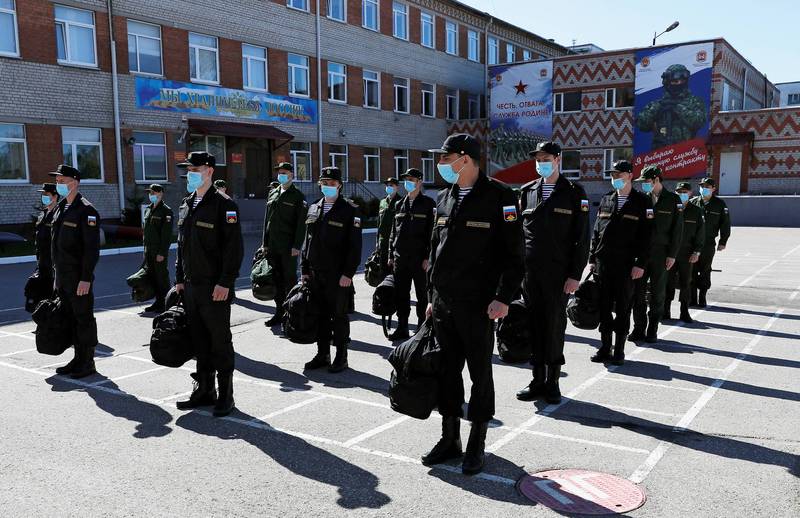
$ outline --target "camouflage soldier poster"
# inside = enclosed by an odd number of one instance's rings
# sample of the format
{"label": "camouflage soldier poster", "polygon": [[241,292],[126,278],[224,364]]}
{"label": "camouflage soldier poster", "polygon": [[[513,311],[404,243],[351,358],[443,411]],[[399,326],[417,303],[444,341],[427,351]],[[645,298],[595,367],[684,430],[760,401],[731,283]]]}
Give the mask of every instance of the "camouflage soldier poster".
{"label": "camouflage soldier poster", "polygon": [[552,131],[553,97],[552,92],[553,62],[549,60],[511,65],[497,65],[489,68],[490,86],[490,172],[498,171],[528,160],[528,152],[535,149],[537,142],[551,139]]}
{"label": "camouflage soldier poster", "polygon": [[705,175],[707,168],[707,154],[705,142],[709,131],[709,108],[710,104],[713,54],[713,42],[640,50],[636,52],[635,104],[634,109],[634,173],[638,174],[646,165],[658,165],[664,172],[665,179],[682,179]]}

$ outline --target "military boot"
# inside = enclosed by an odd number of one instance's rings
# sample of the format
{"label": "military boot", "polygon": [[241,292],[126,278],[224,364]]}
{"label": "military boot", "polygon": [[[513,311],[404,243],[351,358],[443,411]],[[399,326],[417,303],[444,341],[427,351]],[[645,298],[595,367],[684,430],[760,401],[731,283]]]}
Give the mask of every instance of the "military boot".
{"label": "military boot", "polygon": [[685,302],[681,302],[680,316],[680,320],[685,323],[693,323],[694,321],[689,312],[688,306]]}
{"label": "military boot", "polygon": [[276,310],[276,312],[270,319],[266,321],[264,325],[267,327],[274,327],[279,325],[282,323],[283,313],[280,311]]}
{"label": "military boot", "polygon": [[646,340],[645,330],[642,328],[634,327],[633,331],[628,335],[627,340],[634,342]]}
{"label": "military boot", "polygon": [[79,362],[79,358],[78,347],[73,347],[73,359],[69,361],[66,365],[56,368],[55,373],[61,375],[66,375],[71,374],[78,364]]}
{"label": "military boot", "polygon": [[176,405],[179,410],[188,410],[199,407],[206,406],[210,406],[215,404],[217,398],[217,394],[214,385],[214,373],[213,372],[198,372],[190,374],[194,381],[194,389],[188,400],[176,402]]}
{"label": "military boot", "polygon": [[662,315],[661,320],[663,322],[672,320],[671,313],[671,307],[672,299],[670,299],[665,301],[665,304]]}
{"label": "military boot", "polygon": [[87,377],[96,373],[94,358],[94,347],[76,347],[76,350],[80,351],[78,355],[78,362],[71,371],[70,376],[73,379],[79,379]]}
{"label": "military boot", "polygon": [[402,318],[398,317],[398,325],[393,333],[389,334],[388,339],[392,341],[407,340],[411,336],[409,331],[408,324],[408,317]]}
{"label": "military boot", "polygon": [[480,473],[484,467],[485,459],[485,442],[488,426],[488,422],[480,422],[482,423],[473,422],[471,428],[465,455],[462,464],[462,473],[465,475],[474,475]]}
{"label": "military boot", "polygon": [[328,372],[334,373],[338,373],[343,371],[348,368],[347,353],[347,345],[336,345],[336,354],[333,362],[328,368]]}
{"label": "military boot", "polygon": [[305,370],[313,370],[329,366],[331,365],[330,352],[330,344],[317,344],[318,351],[314,358],[303,366]]}
{"label": "military boot", "polygon": [[699,291],[698,302],[698,307],[702,308],[706,308],[707,306],[707,300],[706,298],[707,294],[707,290],[703,289]]}
{"label": "military boot", "polygon": [[651,320],[648,326],[646,335],[644,340],[648,343],[654,343],[658,341],[658,330],[659,322]]}
{"label": "military boot", "polygon": [[561,369],[561,365],[547,365],[547,375],[545,391],[545,399],[548,404],[559,404],[561,401],[561,395],[559,385],[559,380]]}
{"label": "military boot", "polygon": [[599,350],[590,358],[591,361],[597,363],[603,363],[607,362],[611,360],[612,334],[611,332],[601,332],[601,346]]}
{"label": "military boot", "polygon": [[462,456],[462,446],[460,438],[460,418],[455,416],[447,417],[442,416],[442,436],[435,446],[426,454],[421,457],[422,464],[428,466],[442,463],[449,460]]}
{"label": "military boot", "polygon": [[219,395],[214,406],[213,413],[213,417],[223,417],[229,415],[235,407],[233,395],[233,382],[232,384],[233,373],[217,373],[217,379],[219,390]]}
{"label": "military boot", "polygon": [[163,298],[157,298],[153,304],[144,309],[144,313],[157,313],[159,314],[165,311],[165,302]]}
{"label": "military boot", "polygon": [[544,364],[536,363],[532,367],[533,374],[533,378],[529,385],[516,393],[516,398],[521,401],[533,401],[540,397],[545,395],[545,385],[546,367]]}
{"label": "military boot", "polygon": [[612,365],[620,366],[624,364],[624,357],[625,359],[624,350],[626,341],[624,335],[622,336],[617,336],[614,346],[613,353],[611,360]]}
{"label": "military boot", "polygon": [[689,303],[691,307],[697,307],[698,303],[698,291],[697,289],[692,287],[690,290],[690,303]]}

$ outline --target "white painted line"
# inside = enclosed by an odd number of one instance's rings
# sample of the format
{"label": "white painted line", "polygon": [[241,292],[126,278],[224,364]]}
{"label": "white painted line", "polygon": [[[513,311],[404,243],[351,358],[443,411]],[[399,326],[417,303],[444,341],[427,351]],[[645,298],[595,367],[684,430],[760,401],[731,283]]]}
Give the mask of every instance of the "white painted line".
{"label": "white painted line", "polygon": [[[525,434],[532,435],[560,440],[601,447],[623,451],[642,454],[649,454],[650,450],[625,446],[601,441],[597,441],[584,439],[562,435],[543,432],[525,429],[521,431]],[[514,430],[514,427],[501,426],[500,429],[507,430]]]}
{"label": "white painted line", "polygon": [[798,286],[798,287],[794,292],[790,294],[789,299],[791,301],[792,301],[800,295],[800,286]]}
{"label": "white painted line", "polygon": [[789,251],[785,253],[782,257],[783,258],[785,258],[791,255],[795,252],[799,250],[800,250],[800,244]]}
{"label": "white painted line", "polygon": [[637,413],[648,414],[666,417],[680,417],[680,414],[657,411],[623,406],[616,405],[602,404],[602,406],[614,410]]}
{"label": "white painted line", "polygon": [[5,337],[19,337],[24,338],[30,340],[35,340],[35,336],[31,336],[30,332],[26,333],[17,333],[5,331],[0,331],[0,338]]}
{"label": "white painted line", "polygon": [[160,366],[158,367],[139,372],[125,375],[114,378],[105,379],[91,384],[92,387],[98,386],[131,378],[162,370],[166,369],[166,367]]}
{"label": "white painted line", "polygon": [[[49,369],[53,367],[58,366],[65,364],[65,360],[60,360],[60,361],[36,367],[37,370]],[[95,362],[115,357],[113,354],[109,354],[95,353]],[[67,351],[73,348],[71,347]]]}
{"label": "white painted line", "polygon": [[725,369],[719,368],[714,368],[702,366],[676,363],[655,361],[651,362],[641,360],[637,360],[636,363],[639,364],[648,364],[652,365],[682,368],[703,370],[712,371],[722,371]]}
{"label": "white painted line", "polygon": [[693,330],[685,328],[677,328],[675,332],[681,334],[689,334],[700,335],[706,337],[722,338],[735,339],[749,339],[748,335],[744,333],[740,335],[724,334]]}
{"label": "white painted line", "polygon": [[607,376],[604,379],[604,381],[608,381],[654,387],[672,390],[684,391],[689,392],[702,392],[702,390],[694,388],[672,386],[672,385],[648,382]]}
{"label": "white painted line", "polygon": [[34,348],[27,348],[29,349],[25,349],[8,353],[7,353],[0,355],[0,357],[8,357],[29,352],[35,351],[38,349]]}
{"label": "white painted line", "polygon": [[355,437],[347,441],[343,444],[346,447],[353,446],[368,439],[392,428],[400,424],[409,419],[409,417],[404,415],[400,417],[366,432]]}
{"label": "white painted line", "polygon": [[319,395],[305,400],[278,410],[259,418],[254,418],[254,420],[262,422],[280,415],[282,415],[292,411],[303,407],[321,400],[326,399],[326,395]]}
{"label": "white painted line", "polygon": [[[144,250],[143,246],[135,246],[133,247],[129,247],[109,249],[101,249],[99,252],[100,256],[121,255],[135,253],[140,253]],[[29,255],[27,256],[20,256],[0,258],[0,265],[17,264],[36,262],[36,255]],[[172,243],[169,250],[173,250],[177,249],[177,243]]]}
{"label": "white painted line", "polygon": [[731,288],[730,291],[735,291],[747,284],[752,280],[762,273],[766,270],[775,265],[779,261],[773,260],[765,266],[758,270],[749,277],[742,281],[737,285]]}
{"label": "white painted line", "polygon": [[190,396],[193,392],[194,391],[189,391],[181,393],[177,394],[174,394],[165,398],[158,400],[157,400],[159,405],[163,405],[168,401],[181,398]]}
{"label": "white painted line", "polygon": [[[673,427],[672,432],[683,433],[735,370],[752,351],[771,326],[777,321],[784,309],[782,308],[777,310],[737,356],[726,368],[722,374],[707,388],[703,392],[694,404],[683,416],[677,424]],[[661,441],[648,457],[628,478],[635,483],[641,483],[652,471],[665,454],[671,443],[667,441]]]}

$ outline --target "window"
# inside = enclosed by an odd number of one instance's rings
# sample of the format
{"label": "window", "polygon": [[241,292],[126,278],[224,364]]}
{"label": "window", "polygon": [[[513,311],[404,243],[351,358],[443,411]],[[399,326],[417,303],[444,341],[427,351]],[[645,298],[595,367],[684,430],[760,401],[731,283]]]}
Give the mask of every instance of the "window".
{"label": "window", "polygon": [[362,27],[375,31],[379,30],[378,20],[379,0],[363,0],[362,7]]}
{"label": "window", "polygon": [[532,59],[532,55],[530,50],[524,49],[523,50],[523,61],[531,61]]}
{"label": "window", "polygon": [[559,113],[574,112],[581,111],[581,91],[574,92],[558,93],[554,94],[554,112]]}
{"label": "window", "polygon": [[161,31],[160,26],[129,20],[128,19],[127,24],[128,37],[129,71],[133,73],[149,74],[158,76],[162,76],[162,64]]}
{"label": "window", "polygon": [[328,62],[328,97],[329,101],[335,102],[346,103],[347,101],[346,82],[346,66],[342,64]]}
{"label": "window", "polygon": [[366,70],[364,70],[362,75],[363,79],[364,93],[364,107],[379,109],[380,107],[380,77],[379,73]]}
{"label": "window", "polygon": [[800,105],[800,93],[789,93],[787,97],[787,105]]}
{"label": "window", "polygon": [[455,89],[450,89],[448,88],[446,92],[446,118],[449,120],[457,120],[459,117],[458,113],[459,101],[459,92]]}
{"label": "window", "polygon": [[218,41],[216,37],[209,36],[193,33],[189,33],[190,53],[190,76],[192,81],[219,84],[219,78]]}
{"label": "window", "polygon": [[634,104],[634,87],[621,87],[619,88],[609,88],[605,90],[605,105],[606,109],[612,109],[628,107],[632,107]]}
{"label": "window", "polygon": [[408,7],[404,4],[397,2],[393,2],[393,35],[398,38],[405,40],[408,40]]}
{"label": "window", "polygon": [[19,181],[27,181],[28,177],[26,140],[24,124],[0,124],[0,182]]}
{"label": "window", "polygon": [[0,0],[0,55],[13,56],[19,56],[19,49],[17,19],[15,8],[15,0]]}
{"label": "window", "polygon": [[342,174],[342,181],[344,182],[348,181],[348,150],[346,145],[332,145],[329,146],[329,153],[330,165],[339,168]]}
{"label": "window", "polygon": [[580,150],[563,150],[561,157],[561,173],[563,173],[566,178],[580,178],[580,173],[581,162],[580,159]]}
{"label": "window", "polygon": [[426,47],[430,48],[434,48],[434,17],[431,13],[423,12],[421,14],[421,44]]}
{"label": "window", "polygon": [[310,143],[294,142],[290,142],[290,150],[291,160],[294,170],[294,177],[295,181],[312,181],[311,173],[312,169],[311,148]]}
{"label": "window", "polygon": [[507,63],[511,63],[516,61],[515,53],[515,49],[513,45],[514,44],[509,43],[507,44],[506,45],[506,61]]}
{"label": "window", "polygon": [[148,132],[134,132],[133,137],[135,140],[133,147],[135,179],[138,182],[167,181],[167,166],[165,138],[164,133]]}
{"label": "window", "polygon": [[447,21],[445,25],[446,39],[446,47],[445,49],[448,54],[457,55],[458,53],[458,28],[455,22]]}
{"label": "window", "polygon": [[94,20],[93,12],[89,11],[71,8],[55,4],[55,21],[58,63],[91,66],[97,66],[96,55],[96,46]]}
{"label": "window", "polygon": [[345,0],[328,0],[328,11],[327,16],[332,19],[344,22],[346,19],[345,4]]}
{"label": "window", "polygon": [[479,36],[477,31],[472,30],[468,30],[468,59],[472,61],[478,62],[480,61],[479,40]]}
{"label": "window", "polygon": [[422,83],[421,86],[422,93],[421,100],[422,104],[421,109],[421,115],[427,117],[435,117],[435,85],[427,83]]}
{"label": "window", "polygon": [[622,160],[632,160],[632,148],[613,148],[604,150],[604,172],[603,174],[605,179],[609,179],[610,175],[606,172],[611,170],[615,161]]}
{"label": "window", "polygon": [[286,5],[291,8],[300,10],[305,11],[309,11],[308,4],[308,0],[287,0]]}
{"label": "window", "polygon": [[428,152],[423,152],[422,157],[422,161],[423,183],[434,183],[434,158],[432,153]]}
{"label": "window", "polygon": [[380,148],[370,148],[368,147],[364,149],[365,180],[367,182],[380,182]]}
{"label": "window", "polygon": [[401,113],[409,113],[409,79],[394,77],[394,90],[395,106],[394,111]]}
{"label": "window", "polygon": [[488,64],[493,65],[498,64],[499,60],[499,43],[497,39],[493,37],[488,37]]}
{"label": "window", "polygon": [[267,74],[267,49],[260,47],[247,44],[242,44],[243,85],[245,89],[264,91],[268,91]]}
{"label": "window", "polygon": [[395,178],[400,178],[400,175],[404,174],[408,168],[408,151],[403,149],[394,149],[395,174]]}
{"label": "window", "polygon": [[480,103],[478,95],[468,95],[468,119],[476,119],[480,118]]}
{"label": "window", "polygon": [[224,136],[214,136],[210,135],[206,136],[202,135],[191,135],[190,140],[190,151],[204,151],[215,156],[216,166],[224,166],[226,163],[226,144]]}
{"label": "window", "polygon": [[742,92],[732,85],[727,81],[723,81],[723,86],[721,110],[723,111],[736,110],[742,109],[743,99]]}
{"label": "window", "polygon": [[102,181],[103,177],[101,130],[96,128],[64,127],[62,131],[62,147],[64,158],[64,163],[76,168],[81,171],[81,181],[93,180]]}
{"label": "window", "polygon": [[306,97],[310,95],[309,86],[309,58],[305,56],[288,53],[288,80],[289,94]]}

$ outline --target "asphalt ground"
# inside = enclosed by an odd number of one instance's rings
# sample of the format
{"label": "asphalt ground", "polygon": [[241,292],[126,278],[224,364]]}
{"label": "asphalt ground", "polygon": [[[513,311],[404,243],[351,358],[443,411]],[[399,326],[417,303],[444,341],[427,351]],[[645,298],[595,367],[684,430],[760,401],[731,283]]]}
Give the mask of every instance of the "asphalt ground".
{"label": "asphalt ground", "polygon": [[[560,406],[518,402],[513,395],[531,379],[528,366],[494,363],[497,412],[488,434],[486,471],[477,477],[464,477],[457,462],[428,469],[417,460],[439,439],[439,416],[421,422],[390,411],[386,394],[391,369],[386,359],[391,349],[370,309],[372,289],[357,275],[349,370],[343,373],[303,372],[303,364],[315,354],[314,345],[298,345],[273,335],[262,323],[273,313],[272,304],[253,300],[247,276],[240,278],[232,318],[237,369],[234,386],[237,411],[225,419],[212,418],[207,410],[180,413],[174,404],[191,390],[192,363],[179,370],[157,367],[149,358],[150,319],[139,314],[144,306],[131,303],[123,278],[136,269],[141,259],[137,254],[102,257],[97,269],[98,375],[77,381],[54,375],[54,368],[71,358],[36,354],[32,323],[22,307],[22,288],[32,264],[0,266],[0,409],[0,512],[4,516],[552,516],[556,513],[521,496],[514,485],[523,474],[556,468],[580,468],[613,474],[637,482],[647,493],[647,502],[629,515],[640,517],[689,516],[800,516],[800,370],[800,229],[735,228],[727,250],[717,254],[709,307],[692,311],[697,323],[662,325],[660,342],[639,348],[629,343],[625,366],[607,368],[588,361],[598,344],[598,333],[569,327]],[[365,236],[365,256],[371,249],[374,236]],[[462,423],[462,438],[466,440],[469,425]]]}

